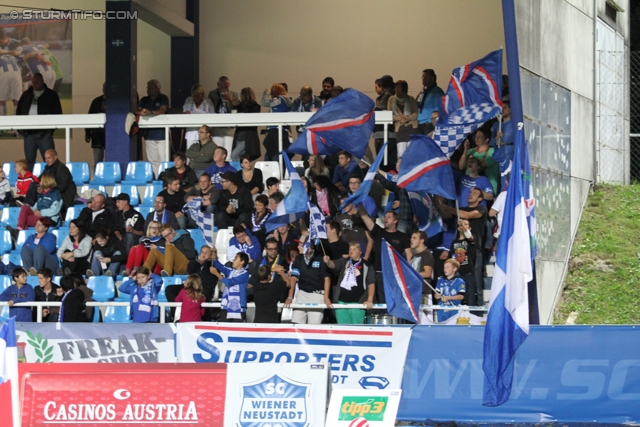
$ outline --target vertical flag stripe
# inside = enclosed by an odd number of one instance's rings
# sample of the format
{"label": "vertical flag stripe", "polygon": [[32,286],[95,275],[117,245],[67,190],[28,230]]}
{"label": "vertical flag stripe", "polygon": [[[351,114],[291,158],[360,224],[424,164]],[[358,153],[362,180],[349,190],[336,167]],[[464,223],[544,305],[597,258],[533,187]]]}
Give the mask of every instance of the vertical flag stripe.
{"label": "vertical flag stripe", "polygon": [[405,302],[409,308],[413,316],[416,323],[419,323],[419,317],[416,308],[409,297],[409,291],[407,288],[406,281],[398,258],[398,254],[388,245],[389,256],[392,261],[391,264],[394,271],[394,275],[398,278],[398,282],[403,298]]}

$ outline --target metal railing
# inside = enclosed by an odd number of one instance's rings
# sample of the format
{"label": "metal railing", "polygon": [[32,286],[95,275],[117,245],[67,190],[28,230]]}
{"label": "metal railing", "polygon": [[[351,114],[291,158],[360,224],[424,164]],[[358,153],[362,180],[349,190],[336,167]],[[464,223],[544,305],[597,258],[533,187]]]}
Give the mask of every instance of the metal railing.
{"label": "metal railing", "polygon": [[[289,307],[293,309],[366,309],[367,307],[363,304],[335,304],[330,307],[324,304],[310,304],[292,303]],[[419,310],[442,310],[446,311],[455,310],[483,312],[488,312],[487,306],[471,306],[461,305],[457,306],[421,305]],[[12,307],[60,307],[62,302],[36,301],[29,302],[15,303]],[[98,302],[93,301],[85,303],[87,307],[130,306],[130,301],[118,301]],[[164,308],[173,307],[181,307],[183,303],[177,302],[157,302],[160,309],[160,323],[166,323],[166,313]],[[216,302],[203,303],[201,307],[210,308],[220,308],[222,303]],[[387,308],[386,304],[373,304],[372,310],[381,310]],[[36,320],[38,323],[42,323],[42,310],[38,309]],[[247,303],[247,308],[255,308],[255,303]],[[9,305],[9,302],[0,302],[0,307]],[[285,304],[279,303],[278,307],[283,308]]]}
{"label": "metal railing", "polygon": [[103,128],[106,122],[106,115],[101,113],[99,114],[73,114],[51,115],[42,115],[34,116],[30,115],[10,116],[0,116],[0,130],[28,130],[51,129],[65,129],[65,146],[66,162],[71,162],[71,152],[70,148],[71,134],[71,129],[99,128]]}

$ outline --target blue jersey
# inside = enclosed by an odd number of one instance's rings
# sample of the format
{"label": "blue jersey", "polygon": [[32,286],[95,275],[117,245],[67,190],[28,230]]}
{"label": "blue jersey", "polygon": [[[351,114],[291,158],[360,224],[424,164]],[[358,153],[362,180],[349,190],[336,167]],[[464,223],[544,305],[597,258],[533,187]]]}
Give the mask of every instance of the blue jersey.
{"label": "blue jersey", "polygon": [[[25,60],[32,74],[39,73],[45,71],[52,70],[51,64],[46,62],[42,56],[44,54],[42,51],[41,55],[37,55]],[[26,45],[22,47],[22,52],[21,57],[23,58],[29,54],[35,51],[41,51],[42,47],[40,46]]]}
{"label": "blue jersey", "polygon": [[[439,278],[436,286],[436,290],[441,292],[443,296],[455,296],[466,293],[466,283],[457,275],[450,279],[443,277]],[[457,310],[438,310],[437,313],[439,322],[444,321],[457,314]],[[445,303],[440,299],[438,305],[443,306],[450,305],[459,306],[463,302],[460,300],[452,300]]]}
{"label": "blue jersey", "polygon": [[[0,295],[0,301],[13,301],[14,303],[27,302],[35,301],[35,294],[31,285],[27,284],[24,285],[20,288],[14,284],[3,291]],[[17,322],[32,322],[32,313],[30,307],[10,307],[10,316],[15,316]]]}

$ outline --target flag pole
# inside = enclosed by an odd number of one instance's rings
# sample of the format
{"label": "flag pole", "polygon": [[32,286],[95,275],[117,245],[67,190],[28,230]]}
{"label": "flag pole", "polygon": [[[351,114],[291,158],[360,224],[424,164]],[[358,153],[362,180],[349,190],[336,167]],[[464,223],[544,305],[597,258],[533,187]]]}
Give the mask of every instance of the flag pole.
{"label": "flag pole", "polygon": [[457,197],[455,201],[456,205],[456,210],[457,218],[460,219],[460,215],[459,204]]}
{"label": "flag pole", "polygon": [[322,249],[324,256],[326,256],[327,255],[321,239],[319,239],[320,241],[320,245]]}
{"label": "flag pole", "polygon": [[[502,114],[498,114],[498,122],[499,126],[498,128],[498,132],[502,132]],[[499,149],[501,146],[501,137],[497,137],[496,140],[496,144]]]}

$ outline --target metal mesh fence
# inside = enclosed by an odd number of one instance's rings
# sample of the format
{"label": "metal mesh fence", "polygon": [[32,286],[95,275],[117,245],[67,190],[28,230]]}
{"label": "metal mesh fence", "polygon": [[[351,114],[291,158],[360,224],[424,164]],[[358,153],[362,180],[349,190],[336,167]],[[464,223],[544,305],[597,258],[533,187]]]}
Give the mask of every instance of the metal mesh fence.
{"label": "metal mesh fence", "polygon": [[[597,85],[597,132],[596,159],[598,166],[598,172],[597,181],[606,183],[623,184],[628,182],[627,175],[628,150],[625,138],[626,86],[625,71],[625,56],[623,51],[602,51],[597,51],[597,75],[596,79]],[[640,166],[640,156],[637,162]],[[640,57],[636,58],[640,61]]]}
{"label": "metal mesh fence", "polygon": [[630,109],[630,180],[636,182],[640,182],[640,51],[630,52],[630,99],[629,101]]}

